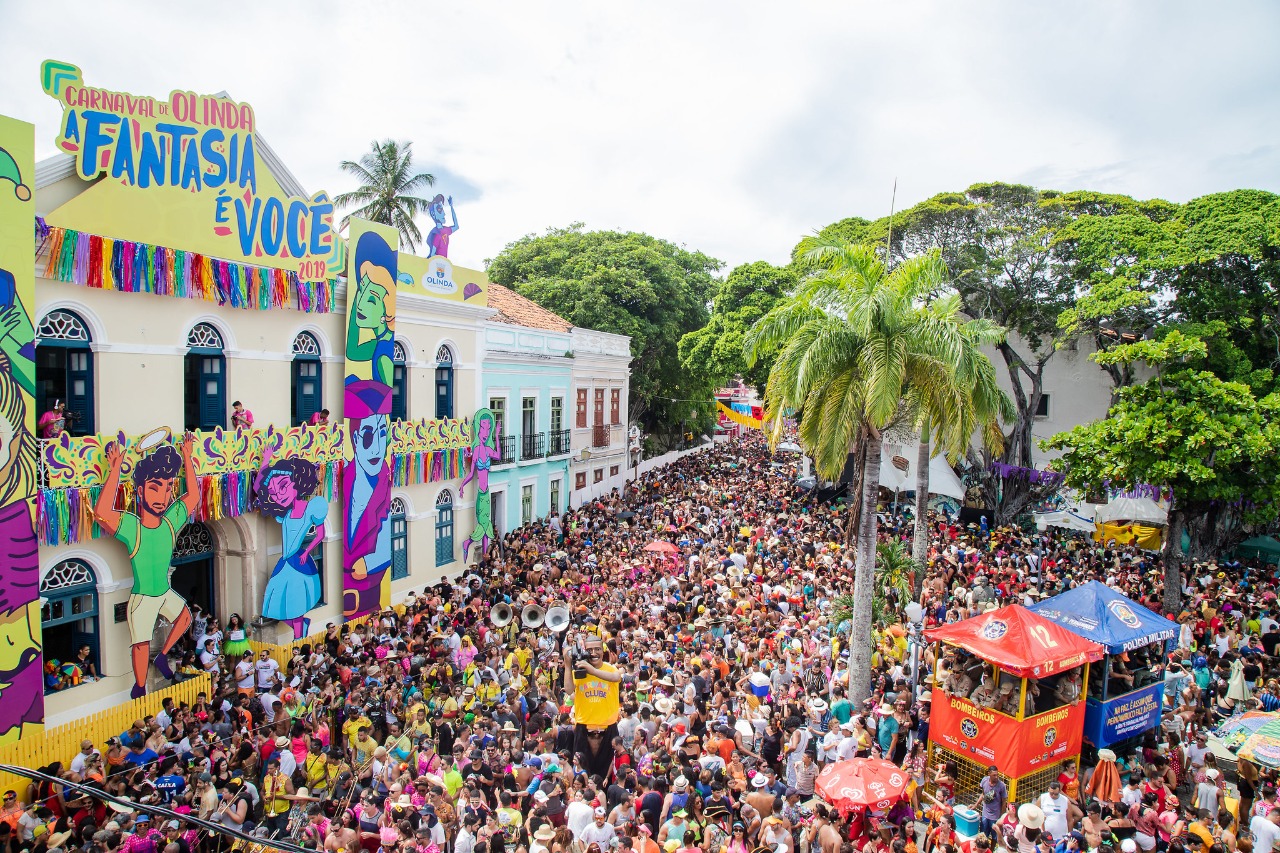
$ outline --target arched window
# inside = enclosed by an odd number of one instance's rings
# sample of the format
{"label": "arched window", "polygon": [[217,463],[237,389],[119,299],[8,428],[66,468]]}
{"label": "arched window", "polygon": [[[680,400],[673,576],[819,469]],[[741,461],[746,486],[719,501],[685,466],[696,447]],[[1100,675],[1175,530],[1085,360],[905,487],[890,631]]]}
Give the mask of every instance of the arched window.
{"label": "arched window", "polygon": [[454,537],[453,500],[450,490],[445,489],[440,492],[435,503],[437,515],[435,528],[436,536],[436,563],[437,567],[446,565],[454,561]]}
{"label": "arched window", "polygon": [[407,577],[409,573],[409,566],[407,550],[407,528],[406,505],[402,498],[393,497],[390,503],[391,545],[391,579],[396,580]]}
{"label": "arched window", "polygon": [[309,423],[314,415],[323,408],[321,352],[318,342],[312,334],[304,331],[299,333],[293,341],[292,350],[293,355],[291,389],[291,423],[296,425]]}
{"label": "arched window", "polygon": [[[85,562],[69,558],[55,565],[40,583],[43,658],[46,663],[58,661],[58,687],[46,686],[46,692],[76,686],[85,677],[100,676],[98,636],[98,599],[95,573]],[[79,653],[84,646],[90,647],[88,657],[80,660]]]}
{"label": "arched window", "polygon": [[436,353],[435,388],[436,397],[435,418],[441,419],[454,417],[453,381],[454,363],[454,356],[449,346],[442,344]]}
{"label": "arched window", "polygon": [[393,382],[392,419],[407,420],[407,351],[403,343],[397,339],[393,347]]}
{"label": "arched window", "polygon": [[189,332],[187,338],[188,352],[185,359],[184,408],[187,428],[208,430],[217,427],[226,428],[227,414],[227,402],[225,396],[225,366],[223,338],[216,328],[207,323],[197,323]]}
{"label": "arched window", "polygon": [[204,522],[192,521],[179,530],[175,541],[170,579],[171,588],[186,601],[195,616],[198,609],[204,616],[216,615],[216,597],[214,592],[216,543],[210,528]]}
{"label": "arched window", "polygon": [[[37,421],[60,400],[65,402],[67,418],[63,419],[63,429],[77,436],[93,433],[95,420],[93,354],[91,348],[91,334],[84,320],[72,311],[54,310],[47,314],[36,329],[36,415]],[[41,437],[56,438],[57,431],[56,418],[53,427],[46,425],[39,430]]]}

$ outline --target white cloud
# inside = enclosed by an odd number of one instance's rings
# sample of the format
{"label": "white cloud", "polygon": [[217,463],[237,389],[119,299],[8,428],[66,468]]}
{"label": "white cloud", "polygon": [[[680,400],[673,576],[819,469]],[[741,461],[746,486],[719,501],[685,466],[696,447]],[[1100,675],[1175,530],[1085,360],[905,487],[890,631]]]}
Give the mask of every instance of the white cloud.
{"label": "white cloud", "polygon": [[0,45],[0,112],[37,122],[40,151],[51,154],[58,107],[38,87],[39,61],[50,56],[79,63],[92,84],[158,96],[173,88],[228,92],[254,105],[263,133],[309,189],[349,189],[336,164],[359,156],[373,138],[413,139],[422,167],[439,175],[438,191],[457,195],[462,229],[452,243],[458,261],[475,265],[521,234],[578,220],[593,227],[644,230],[737,263],[761,258],[781,262],[799,236],[845,215],[883,215],[896,176],[900,208],[930,195],[985,180],[1017,180],[1064,188],[1085,187],[1179,200],[1239,185],[1275,189],[1280,177],[1277,59],[1270,46],[1280,9],[1269,3],[970,3],[702,3],[496,2],[456,5],[328,0],[318,3],[225,3],[193,11],[184,4],[113,3],[108,17],[100,4],[21,4],[7,10]]}

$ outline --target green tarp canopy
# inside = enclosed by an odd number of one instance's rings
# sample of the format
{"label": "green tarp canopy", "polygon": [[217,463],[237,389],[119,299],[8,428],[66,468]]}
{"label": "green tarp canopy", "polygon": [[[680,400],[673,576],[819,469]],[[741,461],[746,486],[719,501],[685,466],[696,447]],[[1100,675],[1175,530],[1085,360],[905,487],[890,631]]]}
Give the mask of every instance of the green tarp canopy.
{"label": "green tarp canopy", "polygon": [[1243,557],[1258,557],[1267,562],[1280,563],[1280,541],[1270,536],[1258,536],[1247,540],[1236,547],[1236,555]]}

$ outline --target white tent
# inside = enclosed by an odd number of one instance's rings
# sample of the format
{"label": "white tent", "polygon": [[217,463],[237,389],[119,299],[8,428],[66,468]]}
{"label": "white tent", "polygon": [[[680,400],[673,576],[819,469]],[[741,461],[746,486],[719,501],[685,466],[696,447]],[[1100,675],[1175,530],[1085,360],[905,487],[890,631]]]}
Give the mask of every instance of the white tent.
{"label": "white tent", "polygon": [[1122,521],[1154,525],[1165,525],[1167,521],[1167,511],[1148,498],[1117,497],[1098,509],[1094,520],[1099,523]]}
{"label": "white tent", "polygon": [[[885,444],[882,450],[880,473],[880,485],[894,491],[914,491],[916,484],[916,472],[919,443],[914,441],[907,444]],[[946,496],[962,501],[965,495],[965,489],[943,454],[930,457],[928,493]],[[893,463],[896,457],[907,462],[905,471]]]}
{"label": "white tent", "polygon": [[1051,512],[1034,514],[1034,520],[1038,530],[1043,530],[1049,527],[1056,527],[1090,533],[1096,531],[1094,522],[1080,515],[1067,511],[1055,511]]}

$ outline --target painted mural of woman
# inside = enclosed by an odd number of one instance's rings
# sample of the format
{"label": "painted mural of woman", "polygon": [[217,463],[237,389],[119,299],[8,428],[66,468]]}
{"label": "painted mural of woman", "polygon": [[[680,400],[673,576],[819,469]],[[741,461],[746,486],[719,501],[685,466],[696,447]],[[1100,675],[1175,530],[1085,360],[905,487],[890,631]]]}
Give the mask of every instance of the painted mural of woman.
{"label": "painted mural of woman", "polygon": [[347,377],[347,383],[368,378],[389,387],[393,382],[393,358],[394,352],[393,309],[388,309],[388,303],[394,306],[396,253],[378,232],[368,231],[360,235],[356,246],[355,267],[358,272],[357,290],[351,305],[346,348],[347,362],[369,363],[369,369]]}
{"label": "painted mural of woman", "polygon": [[470,470],[459,486],[459,498],[463,497],[466,485],[474,479],[476,483],[477,493],[475,504],[476,524],[468,539],[463,542],[463,554],[465,563],[471,545],[480,543],[482,555],[486,553],[490,542],[496,538],[492,516],[491,496],[489,490],[489,471],[493,463],[499,460],[501,455],[499,448],[500,426],[491,409],[483,408],[476,411],[472,421],[472,432]]}
{"label": "painted mural of woman", "polygon": [[[282,621],[293,629],[295,640],[306,636],[310,620],[304,615],[318,604],[322,595],[321,580],[311,551],[323,544],[327,503],[323,496],[314,496],[319,484],[319,468],[314,462],[298,458],[273,459],[273,450],[267,448],[255,485],[260,511],[274,518],[282,527],[282,553],[266,585],[262,611],[264,617]],[[308,545],[304,540],[313,526],[317,533]]]}

